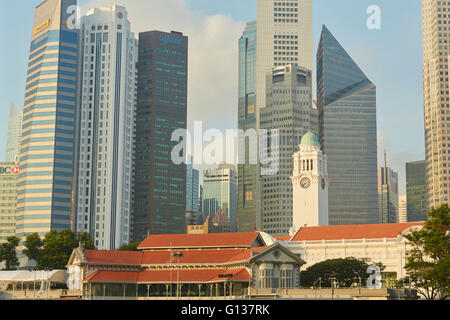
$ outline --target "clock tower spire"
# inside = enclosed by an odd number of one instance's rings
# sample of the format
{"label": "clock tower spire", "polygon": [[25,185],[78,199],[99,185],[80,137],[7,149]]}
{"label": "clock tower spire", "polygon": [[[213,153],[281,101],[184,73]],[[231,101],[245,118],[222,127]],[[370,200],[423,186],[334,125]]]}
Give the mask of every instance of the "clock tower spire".
{"label": "clock tower spire", "polygon": [[327,156],[322,153],[319,141],[316,135],[310,131],[303,136],[300,146],[300,151],[294,154],[294,167],[292,179],[293,187],[293,226],[294,232],[305,225],[310,226],[323,226],[328,225],[328,186],[329,182],[327,172]]}

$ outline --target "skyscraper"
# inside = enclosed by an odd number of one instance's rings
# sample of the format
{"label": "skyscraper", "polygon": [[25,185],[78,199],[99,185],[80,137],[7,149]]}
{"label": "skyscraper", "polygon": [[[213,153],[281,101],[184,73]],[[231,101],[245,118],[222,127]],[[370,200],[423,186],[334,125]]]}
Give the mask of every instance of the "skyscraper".
{"label": "skyscraper", "polygon": [[404,223],[408,222],[407,217],[407,195],[403,195],[399,196],[399,206],[397,223]]}
{"label": "skyscraper", "polygon": [[354,61],[325,26],[323,26],[317,56],[317,89],[319,116],[319,137],[323,151],[328,157],[328,175],[330,180],[329,193],[329,225],[369,224],[378,222],[377,189],[377,134],[376,111],[376,87],[365,75]]}
{"label": "skyscraper", "polygon": [[256,72],[257,108],[266,107],[265,77],[267,73],[271,71],[273,67],[288,65],[288,64],[297,65],[312,71],[313,63],[313,45],[312,0],[287,0],[283,1],[273,0],[257,0],[257,65]]}
{"label": "skyscraper", "polygon": [[[133,235],[134,241],[142,240],[149,234],[185,233],[186,179],[186,167],[185,163],[177,164],[172,161],[171,155],[173,148],[181,141],[171,141],[172,133],[178,129],[186,129],[187,117],[187,86],[188,64],[188,38],[181,33],[173,31],[169,33],[157,31],[139,33],[138,93],[136,131],[135,194],[135,203]],[[185,154],[180,158],[185,159]]]}
{"label": "skyscraper", "polygon": [[75,231],[85,231],[90,233],[98,249],[113,250],[130,241],[130,222],[132,207],[132,188],[134,153],[134,129],[136,106],[136,86],[137,40],[131,31],[125,8],[120,6],[113,6],[108,8],[92,9],[81,20],[80,59],[80,95],[78,120],[76,170],[74,189],[74,209],[73,222]]}
{"label": "skyscraper", "polygon": [[7,138],[6,147],[6,153],[5,162],[14,162],[19,160],[18,157],[20,150],[20,137],[22,121],[22,112],[17,105],[12,102],[11,101],[10,110],[8,124]]}
{"label": "skyscraper", "polygon": [[36,232],[43,235],[53,229],[59,231],[71,227],[70,215],[71,207],[74,143],[74,115],[76,107],[78,33],[68,21],[72,14],[69,6],[76,5],[76,0],[46,0],[36,7],[35,12],[27,73],[20,153],[20,173],[18,181],[18,196],[16,234],[20,237]]}
{"label": "skyscraper", "polygon": [[248,23],[243,35],[239,41],[239,115],[238,128],[244,130],[247,134],[246,138],[239,143],[246,142],[245,149],[245,157],[240,154],[240,159],[245,159],[245,165],[240,163],[238,169],[238,199],[238,231],[250,231],[261,228],[261,202],[259,197],[261,193],[261,182],[259,178],[259,151],[254,155],[250,153],[249,145],[257,149],[258,141],[251,137],[253,133],[245,130],[254,130],[259,136],[259,109],[266,107],[266,74],[271,72],[273,67],[289,65],[300,66],[312,71],[313,59],[312,10],[312,0],[287,0],[282,2],[275,0],[257,0],[257,20]]}
{"label": "skyscraper", "polygon": [[248,22],[244,32],[239,41],[239,85],[238,128],[249,134],[241,143],[245,143],[244,148],[245,153],[243,157],[244,163],[238,163],[238,189],[237,196],[238,200],[237,217],[238,231],[253,231],[257,223],[257,213],[259,206],[258,178],[259,174],[259,168],[257,162],[258,156],[253,154],[251,150],[257,142],[257,140],[252,140],[251,132],[256,137],[257,130],[256,93],[256,66],[257,60],[256,21]]}
{"label": "skyscraper", "polygon": [[193,212],[197,212],[200,210],[199,197],[199,170],[194,169],[192,163],[192,156],[190,162],[186,164],[186,211]]}
{"label": "skyscraper", "polygon": [[446,1],[432,0],[422,0],[423,59],[424,118],[425,138],[425,166],[427,183],[428,203],[429,207],[438,207],[444,203],[449,203],[450,157],[448,156],[450,145],[450,127],[449,80],[449,62],[450,46],[447,45],[450,32],[450,14],[446,14],[450,9],[450,3]]}
{"label": "skyscraper", "polygon": [[293,155],[298,151],[302,137],[309,131],[317,133],[318,129],[317,120],[317,110],[312,108],[312,71],[292,65],[281,67],[276,67],[266,76],[267,106],[260,109],[260,129],[268,130],[272,135],[273,130],[279,130],[279,146],[271,145],[267,142],[267,148],[260,150],[269,154],[274,155],[278,148],[279,157],[278,162],[278,170],[271,175],[261,175],[261,230],[274,235],[288,235],[293,222],[293,191],[291,178],[293,170]]}
{"label": "skyscraper", "polygon": [[236,209],[237,205],[236,192],[236,172],[233,165],[219,165],[218,169],[204,171],[203,178],[203,212],[211,218],[213,218],[219,209],[223,210],[230,220],[234,229],[236,225]]}
{"label": "skyscraper", "polygon": [[8,237],[15,235],[16,219],[17,193],[17,180],[19,171],[14,162],[0,162],[0,243],[6,242]]}
{"label": "skyscraper", "polygon": [[391,168],[387,167],[386,156],[385,154],[384,166],[378,168],[378,201],[379,219],[379,223],[396,223],[398,219],[399,202],[398,187],[398,173],[393,171]]}
{"label": "skyscraper", "polygon": [[426,161],[417,161],[415,162],[406,163],[406,181],[407,203],[407,221],[410,222],[424,221],[427,217],[427,214],[429,210],[427,189],[426,168]]}

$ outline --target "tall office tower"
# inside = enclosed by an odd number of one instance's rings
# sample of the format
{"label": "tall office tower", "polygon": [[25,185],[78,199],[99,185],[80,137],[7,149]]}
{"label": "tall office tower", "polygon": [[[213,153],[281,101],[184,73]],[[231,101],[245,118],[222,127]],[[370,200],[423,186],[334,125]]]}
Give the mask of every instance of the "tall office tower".
{"label": "tall office tower", "polygon": [[428,216],[427,214],[429,210],[427,189],[426,166],[426,160],[406,163],[406,181],[407,203],[407,218],[408,222],[424,221]]}
{"label": "tall office tower", "polygon": [[317,109],[312,109],[312,71],[292,65],[274,68],[272,72],[268,73],[266,86],[267,94],[267,107],[260,109],[260,130],[265,129],[270,133],[274,130],[279,129],[279,146],[269,147],[270,139],[262,151],[267,154],[274,155],[275,147],[279,149],[278,171],[270,175],[261,175],[261,230],[274,235],[288,235],[293,223],[293,191],[291,178],[293,171],[293,155],[299,151],[299,146],[302,138],[309,130],[317,134],[318,129],[317,120]]}
{"label": "tall office tower", "polygon": [[238,117],[238,128],[248,134],[240,144],[245,143],[245,156],[238,164],[238,190],[237,194],[238,202],[237,215],[238,231],[254,231],[257,225],[257,213],[260,204],[259,199],[258,184],[259,168],[257,163],[258,155],[251,152],[257,143],[257,139],[252,141],[251,133],[256,137],[257,128],[256,107],[256,54],[257,50],[256,39],[257,34],[256,29],[256,21],[248,22],[244,32],[239,41],[239,94]]}
{"label": "tall office tower", "polygon": [[317,54],[317,89],[319,116],[319,137],[323,151],[328,157],[328,175],[330,180],[329,193],[329,225],[341,225],[378,223],[377,188],[377,134],[376,111],[376,87],[365,75],[327,28],[323,26],[321,37]]}
{"label": "tall office tower", "polygon": [[85,231],[90,233],[97,248],[107,250],[113,250],[130,241],[130,222],[132,207],[132,188],[134,153],[134,130],[136,106],[136,86],[137,40],[131,31],[125,8],[120,6],[113,6],[108,8],[92,9],[81,20],[80,59],[80,95],[78,119],[76,170],[74,192],[74,209],[73,222],[76,231]]}
{"label": "tall office tower", "polygon": [[213,218],[219,209],[222,209],[231,221],[234,229],[236,225],[236,213],[237,205],[236,190],[237,192],[236,183],[236,172],[233,165],[219,165],[218,169],[208,170],[204,171],[203,180],[203,212],[212,218]]}
{"label": "tall office tower", "polygon": [[19,169],[14,162],[0,162],[0,243],[6,242],[8,237],[15,235],[16,221],[17,191],[17,185]]}
{"label": "tall office tower", "polygon": [[[142,240],[149,234],[162,234],[185,233],[186,179],[186,164],[174,164],[171,158],[172,149],[180,142],[171,141],[171,134],[178,129],[186,129],[187,117],[187,86],[188,64],[188,38],[179,32],[169,32],[152,31],[139,34],[138,93],[136,135],[135,190],[134,241]],[[186,154],[179,156],[185,160]]]}
{"label": "tall office tower", "polygon": [[444,203],[449,203],[450,157],[448,156],[450,145],[450,127],[449,61],[450,48],[447,44],[450,36],[450,14],[446,14],[450,11],[450,3],[446,1],[430,0],[422,0],[423,57],[424,117],[425,139],[425,155],[428,201],[429,207],[438,207]]}
{"label": "tall office tower", "polygon": [[191,212],[198,212],[200,208],[199,205],[199,171],[193,168],[192,161],[192,156],[191,159],[186,165],[186,211]]}
{"label": "tall office tower", "polygon": [[[297,65],[312,70],[313,61],[312,6],[312,0],[287,0],[282,2],[275,0],[257,0],[257,20],[248,23],[243,35],[239,41],[239,115],[238,128],[245,130],[255,130],[259,136],[259,109],[266,107],[266,74],[272,71],[273,67],[288,65]],[[252,143],[248,137],[252,134],[247,131],[248,135],[242,143],[246,141],[245,154],[245,164],[240,164],[238,168],[239,189],[238,194],[238,231],[261,230],[261,202],[259,196],[261,192],[261,182],[259,178],[259,153],[257,140]],[[251,155],[251,147],[255,147],[256,155]]]}
{"label": "tall office tower", "polygon": [[18,196],[16,234],[20,237],[36,232],[42,236],[51,230],[60,231],[71,227],[71,209],[74,143],[74,116],[76,105],[78,42],[78,32],[71,23],[71,6],[76,5],[76,0],[47,0],[36,7],[32,35],[27,74],[21,139],[20,162],[20,172],[18,182]]}
{"label": "tall office tower", "polygon": [[403,195],[399,196],[399,206],[397,223],[404,223],[408,222],[407,217],[407,195]]}
{"label": "tall office tower", "polygon": [[384,167],[378,167],[378,201],[379,219],[379,223],[397,223],[398,217],[399,204],[398,185],[398,173],[393,171],[391,168],[387,167],[386,155],[385,153]]}
{"label": "tall office tower", "polygon": [[267,73],[271,71],[273,67],[288,65],[288,64],[297,65],[312,71],[313,63],[313,45],[312,0],[257,0],[257,66],[256,70],[257,92],[257,107],[262,108],[266,106],[266,101],[265,78]]}
{"label": "tall office tower", "polygon": [[6,155],[5,162],[14,162],[19,160],[18,157],[20,150],[20,137],[22,121],[22,112],[17,105],[12,102],[11,101],[10,110],[8,124],[7,138],[6,147]]}

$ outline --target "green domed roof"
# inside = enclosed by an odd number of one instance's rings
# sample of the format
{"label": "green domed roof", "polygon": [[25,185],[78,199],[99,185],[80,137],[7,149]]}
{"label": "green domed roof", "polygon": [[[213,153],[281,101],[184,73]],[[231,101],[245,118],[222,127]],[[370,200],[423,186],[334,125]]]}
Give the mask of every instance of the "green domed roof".
{"label": "green domed roof", "polygon": [[305,134],[302,138],[301,143],[301,145],[320,145],[319,139],[318,138],[313,132],[309,131],[309,132]]}

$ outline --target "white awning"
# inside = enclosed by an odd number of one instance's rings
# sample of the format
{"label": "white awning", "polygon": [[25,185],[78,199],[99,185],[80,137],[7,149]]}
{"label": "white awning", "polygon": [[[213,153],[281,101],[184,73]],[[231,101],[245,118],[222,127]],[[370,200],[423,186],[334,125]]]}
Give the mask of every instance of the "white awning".
{"label": "white awning", "polygon": [[30,271],[26,270],[17,270],[15,271],[0,271],[0,282],[32,282],[36,281],[37,282],[47,281],[61,283],[65,283],[67,278],[67,270],[61,270],[43,271],[39,270],[35,271],[34,270]]}

